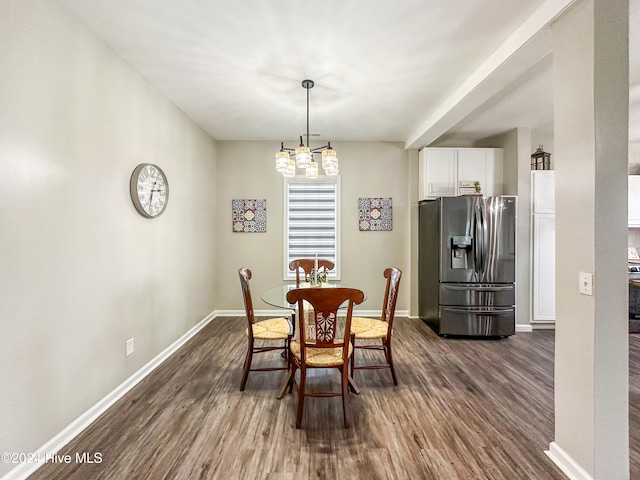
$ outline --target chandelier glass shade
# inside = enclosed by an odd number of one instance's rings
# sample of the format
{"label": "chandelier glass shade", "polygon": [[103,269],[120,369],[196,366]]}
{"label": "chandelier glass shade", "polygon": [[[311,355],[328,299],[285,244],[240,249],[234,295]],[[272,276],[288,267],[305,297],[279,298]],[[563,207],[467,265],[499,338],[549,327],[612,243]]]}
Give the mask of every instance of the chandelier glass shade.
{"label": "chandelier glass shade", "polygon": [[296,172],[296,167],[295,160],[290,158],[289,159],[287,167],[287,168],[285,172],[283,172],[283,175],[289,177],[294,177]]}
{"label": "chandelier glass shade", "polygon": [[324,167],[325,174],[329,176],[338,175],[339,171],[337,163],[335,165],[331,166]]}
{"label": "chandelier glass shade", "polygon": [[337,171],[338,165],[338,160],[336,152],[331,147],[329,141],[327,150],[322,151],[322,166],[324,170],[331,169],[336,169]]}
{"label": "chandelier glass shade", "polygon": [[318,165],[315,161],[311,161],[308,167],[306,167],[306,177],[309,178],[316,178],[318,175]]}
{"label": "chandelier glass shade", "polygon": [[308,168],[311,163],[311,157],[312,157],[310,148],[301,144],[299,147],[295,149],[295,156],[296,164],[298,168]]}
{"label": "chandelier glass shade", "polygon": [[[296,149],[285,148],[282,141],[280,151],[276,153],[276,170],[281,173],[286,177],[293,177],[296,173],[296,168],[304,169],[307,178],[314,178],[318,176],[318,164],[314,158],[314,154],[321,154],[321,162],[325,175],[336,175],[339,173],[337,152],[331,148],[330,141],[327,145],[320,147],[311,149],[309,146],[309,91],[314,85],[313,80],[302,80],[302,87],[307,90],[307,115],[306,146],[303,142],[302,135],[300,138],[300,144]],[[292,152],[294,158],[290,157]]]}
{"label": "chandelier glass shade", "polygon": [[276,171],[283,173],[287,170],[289,164],[290,158],[290,154],[284,150],[282,146],[281,149],[276,155]]}

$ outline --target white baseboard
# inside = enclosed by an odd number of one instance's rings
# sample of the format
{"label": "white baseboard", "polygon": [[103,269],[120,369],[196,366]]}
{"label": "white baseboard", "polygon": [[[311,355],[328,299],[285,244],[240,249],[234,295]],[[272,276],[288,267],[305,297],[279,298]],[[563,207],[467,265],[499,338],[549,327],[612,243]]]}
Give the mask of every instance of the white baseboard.
{"label": "white baseboard", "polygon": [[36,451],[33,457],[43,460],[33,463],[21,463],[4,475],[0,480],[24,480],[44,464],[45,459],[56,453],[78,435],[110,407],[167,359],[218,315],[215,310],[198,323],[126,380],[76,419]]}
{"label": "white baseboard", "polygon": [[[215,310],[215,317],[229,316],[233,317],[240,316],[245,317],[245,310]],[[283,308],[278,310],[254,310],[254,316],[261,316],[265,315],[272,316],[278,316],[278,312],[280,312],[280,316],[282,316],[282,313],[286,311]],[[269,313],[262,313],[267,312]]]}
{"label": "white baseboard", "polygon": [[533,329],[536,330],[551,329],[555,330],[555,322],[545,322],[535,321],[531,323]]}
{"label": "white baseboard", "polygon": [[529,333],[533,331],[533,329],[531,325],[527,324],[516,324],[515,329],[516,327],[516,333],[525,332],[525,333]]}
{"label": "white baseboard", "polygon": [[549,450],[545,450],[545,454],[551,459],[570,480],[593,480],[593,477],[587,472],[577,463],[555,442],[551,442],[549,446]]}

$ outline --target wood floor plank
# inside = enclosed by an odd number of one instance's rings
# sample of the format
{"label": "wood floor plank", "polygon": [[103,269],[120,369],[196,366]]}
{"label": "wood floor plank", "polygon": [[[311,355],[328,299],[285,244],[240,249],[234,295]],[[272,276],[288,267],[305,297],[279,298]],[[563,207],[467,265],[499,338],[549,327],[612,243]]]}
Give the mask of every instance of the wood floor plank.
{"label": "wood floor plank", "polygon": [[[535,331],[500,340],[442,339],[418,319],[396,318],[394,326],[394,356],[399,383],[395,388],[388,370],[357,371],[356,379],[362,394],[350,395],[351,429],[343,429],[341,398],[310,398],[306,400],[302,430],[295,429],[296,392],[277,401],[276,393],[285,372],[251,372],[245,392],[238,391],[246,345],[243,318],[225,317],[216,319],[118,402],[61,451],[74,456],[76,452],[102,453],[101,464],[46,464],[31,476],[31,480],[212,479],[253,479],[286,480],[306,478],[404,479],[462,480],[479,479],[558,480],[566,478],[544,453],[553,437],[553,331]],[[631,478],[640,478],[640,336],[630,335],[630,414]],[[380,352],[358,351],[357,363],[373,363],[381,358]],[[318,374],[309,382],[323,382],[339,389],[338,375]],[[276,352],[256,356],[255,361],[276,365],[283,361]]]}

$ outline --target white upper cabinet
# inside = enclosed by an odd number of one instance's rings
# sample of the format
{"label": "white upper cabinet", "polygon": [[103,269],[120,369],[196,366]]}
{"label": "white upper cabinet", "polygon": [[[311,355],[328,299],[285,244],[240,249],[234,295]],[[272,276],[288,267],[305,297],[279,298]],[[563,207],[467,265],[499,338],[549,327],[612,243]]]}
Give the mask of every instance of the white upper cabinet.
{"label": "white upper cabinet", "polygon": [[531,173],[532,177],[532,213],[555,213],[555,195],[554,170],[538,170]]}
{"label": "white upper cabinet", "polygon": [[628,180],[628,226],[633,227],[640,227],[640,175],[629,175]]}
{"label": "white upper cabinet", "polygon": [[502,182],[502,149],[469,148],[467,149],[458,149],[458,186],[463,182],[466,184],[473,184],[473,182],[479,182],[481,189],[480,193],[487,196],[499,195],[503,193]]}
{"label": "white upper cabinet", "polygon": [[420,199],[430,198],[442,196],[456,196],[457,172],[457,153],[455,149],[423,149],[420,153],[419,165],[420,177],[419,193]]}
{"label": "white upper cabinet", "polygon": [[502,150],[485,148],[425,148],[420,151],[419,160],[419,200],[445,196],[455,196],[466,193],[459,188],[461,183],[472,185],[475,182],[479,182],[481,189],[480,193],[486,196],[502,194]]}

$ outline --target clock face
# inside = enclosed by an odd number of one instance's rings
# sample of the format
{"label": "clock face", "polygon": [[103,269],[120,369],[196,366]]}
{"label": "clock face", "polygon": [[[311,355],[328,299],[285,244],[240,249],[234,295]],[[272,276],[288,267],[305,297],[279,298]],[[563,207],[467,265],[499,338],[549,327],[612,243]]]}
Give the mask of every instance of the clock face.
{"label": "clock face", "polygon": [[130,193],[135,207],[141,215],[150,218],[158,217],[166,207],[168,199],[168,184],[163,171],[158,166],[151,164],[145,163],[139,165],[135,168],[130,181]]}

